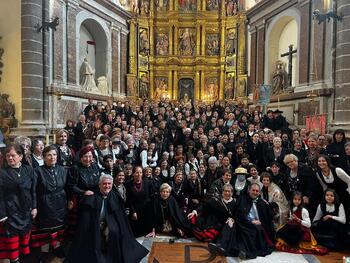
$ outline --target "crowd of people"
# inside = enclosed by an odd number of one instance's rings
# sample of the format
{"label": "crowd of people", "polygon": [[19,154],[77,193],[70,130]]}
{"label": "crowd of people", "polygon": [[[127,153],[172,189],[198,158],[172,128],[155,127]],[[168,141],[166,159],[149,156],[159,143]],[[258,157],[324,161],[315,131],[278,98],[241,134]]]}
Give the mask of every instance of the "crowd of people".
{"label": "crowd of people", "polygon": [[346,142],[344,130],[336,130],[333,135],[316,133],[302,129],[291,129],[280,110],[261,112],[259,106],[250,112],[242,105],[236,105],[228,101],[216,101],[212,103],[177,101],[109,101],[95,104],[92,99],[76,120],[68,120],[64,129],[57,130],[54,143],[50,145],[41,138],[17,137],[3,149],[0,158],[0,259],[8,259],[12,262],[19,262],[22,256],[39,249],[39,262],[47,262],[50,255],[65,258],[65,262],[138,262],[149,252],[134,239],[141,236],[153,237],[157,234],[168,234],[179,237],[194,237],[201,241],[209,242],[209,248],[214,253],[227,256],[238,256],[244,259],[268,255],[274,250],[296,253],[326,254],[330,249],[341,249],[349,238],[350,198],[350,143]]}

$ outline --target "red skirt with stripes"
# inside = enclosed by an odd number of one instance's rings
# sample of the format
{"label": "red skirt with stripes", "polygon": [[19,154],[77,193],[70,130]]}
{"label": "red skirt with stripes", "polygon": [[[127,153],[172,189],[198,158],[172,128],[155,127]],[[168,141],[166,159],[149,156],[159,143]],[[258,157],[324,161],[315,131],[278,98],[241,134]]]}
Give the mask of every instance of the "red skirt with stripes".
{"label": "red skirt with stripes", "polygon": [[30,236],[30,232],[27,233],[23,235],[10,235],[6,230],[3,223],[0,223],[0,259],[7,259],[14,260],[18,258],[22,253],[22,255],[26,255],[30,253],[29,242]]}
{"label": "red skirt with stripes", "polygon": [[30,245],[33,247],[40,247],[48,244],[52,247],[55,248],[59,242],[64,242],[65,226],[63,225],[59,226],[57,226],[52,228],[40,229],[33,228],[31,234],[31,238]]}

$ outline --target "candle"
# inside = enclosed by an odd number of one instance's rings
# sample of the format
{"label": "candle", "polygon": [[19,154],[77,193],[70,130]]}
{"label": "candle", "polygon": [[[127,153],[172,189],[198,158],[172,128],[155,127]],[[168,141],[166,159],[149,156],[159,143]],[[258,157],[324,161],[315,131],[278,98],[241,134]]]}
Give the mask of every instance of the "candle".
{"label": "candle", "polygon": [[50,145],[49,144],[49,134],[46,134],[46,146]]}
{"label": "candle", "polygon": [[56,133],[53,133],[53,144],[57,143],[56,142]]}

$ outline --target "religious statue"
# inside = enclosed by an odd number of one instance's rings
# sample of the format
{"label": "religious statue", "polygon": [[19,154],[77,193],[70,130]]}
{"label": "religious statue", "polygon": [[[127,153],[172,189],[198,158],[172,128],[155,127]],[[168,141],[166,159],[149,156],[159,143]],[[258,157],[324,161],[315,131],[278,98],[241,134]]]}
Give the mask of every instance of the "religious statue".
{"label": "religious statue", "polygon": [[97,87],[99,90],[101,94],[107,95],[108,93],[108,82],[106,76],[100,76],[97,80]]}
{"label": "religious statue", "polygon": [[225,99],[233,99],[234,97],[234,81],[233,76],[229,75],[226,77],[225,84]]}
{"label": "religious statue", "polygon": [[217,78],[207,78],[205,82],[206,90],[206,92],[205,97],[209,100],[214,100],[218,99],[218,90],[219,92],[218,82]]}
{"label": "religious statue", "polygon": [[157,55],[161,55],[163,56],[168,55],[168,51],[169,45],[168,35],[166,34],[157,34],[156,41],[156,53]]}
{"label": "religious statue", "polygon": [[139,40],[139,44],[140,54],[147,56],[149,53],[149,49],[150,47],[149,43],[148,30],[144,28],[142,28],[140,29]]}
{"label": "religious statue", "polygon": [[80,84],[83,90],[90,92],[94,92],[99,93],[99,89],[97,88],[94,76],[95,75],[95,71],[88,62],[87,58],[85,58],[81,66],[80,71]]}
{"label": "religious statue", "polygon": [[180,53],[181,56],[193,56],[195,52],[195,37],[194,35],[189,28],[185,28],[180,30],[180,41],[179,45]]}
{"label": "religious statue", "polygon": [[142,0],[141,3],[140,14],[143,15],[149,16],[147,15],[149,15],[150,5],[149,0]]}
{"label": "religious statue", "polygon": [[236,46],[235,42],[236,36],[236,34],[235,29],[230,29],[227,31],[226,38],[225,51],[227,56],[231,56],[235,54]]}
{"label": "religious statue", "polygon": [[235,0],[227,0],[226,3],[226,16],[232,16],[236,14],[237,12],[237,1]]}
{"label": "religious statue", "polygon": [[14,118],[15,114],[15,108],[14,104],[8,101],[9,95],[7,94],[1,94],[0,97],[0,118]]}
{"label": "religious statue", "polygon": [[238,79],[237,88],[237,97],[243,97],[247,96],[247,84],[246,79],[245,77],[241,77]]}
{"label": "religious statue", "polygon": [[184,11],[192,11],[196,10],[196,0],[178,0],[179,6],[179,10]]}
{"label": "religious statue", "polygon": [[166,11],[167,9],[168,4],[168,0],[155,0],[156,10],[159,11]]}
{"label": "religious statue", "polygon": [[183,99],[183,105],[187,108],[191,108],[192,104],[192,100],[190,98],[187,93],[185,93]]}
{"label": "religious statue", "polygon": [[279,60],[276,63],[276,68],[274,73],[273,74],[272,93],[273,95],[277,95],[283,92],[283,88],[284,90],[287,86],[287,73],[285,70],[285,66],[283,61]]}
{"label": "religious statue", "polygon": [[140,84],[139,97],[142,98],[148,98],[149,94],[149,82],[148,73],[142,73],[140,77]]}
{"label": "religious statue", "polygon": [[127,96],[137,96],[137,81],[136,77],[132,76],[133,77],[128,76],[127,81]]}
{"label": "religious statue", "polygon": [[154,95],[154,99],[159,99],[163,98],[167,95],[168,91],[168,78],[164,77],[158,77],[156,78],[155,79],[155,84]]}
{"label": "religious statue", "polygon": [[131,12],[135,13],[139,13],[138,0],[131,0],[130,3],[129,8]]}
{"label": "religious statue", "polygon": [[206,3],[206,7],[207,11],[211,11],[218,10],[219,6],[219,1],[217,0],[207,0]]}
{"label": "religious statue", "polygon": [[220,48],[219,41],[219,35],[215,34],[209,34],[207,35],[206,44],[207,47],[206,50],[207,55],[219,55],[219,46]]}

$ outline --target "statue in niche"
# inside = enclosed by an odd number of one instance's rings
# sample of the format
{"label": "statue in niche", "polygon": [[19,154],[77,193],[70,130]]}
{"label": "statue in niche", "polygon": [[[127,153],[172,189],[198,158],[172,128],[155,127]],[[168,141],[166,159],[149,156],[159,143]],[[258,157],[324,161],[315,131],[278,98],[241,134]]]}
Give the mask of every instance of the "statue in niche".
{"label": "statue in niche", "polygon": [[148,73],[142,73],[140,76],[140,87],[139,96],[142,98],[148,98],[149,96],[149,82]]}
{"label": "statue in niche", "polygon": [[179,2],[178,1],[179,6],[179,10],[184,11],[192,11],[196,10],[196,0],[178,0]]}
{"label": "statue in niche", "polygon": [[154,99],[160,99],[166,97],[168,94],[168,78],[164,77],[158,77],[156,78],[155,79],[155,86]]}
{"label": "statue in niche", "polygon": [[236,14],[237,12],[237,0],[226,0],[226,16],[232,16]]}
{"label": "statue in niche", "polygon": [[97,87],[99,90],[101,94],[107,95],[108,93],[108,82],[106,76],[100,76],[97,80]]}
{"label": "statue in niche", "polygon": [[137,96],[137,78],[135,77],[128,77],[127,82],[127,95],[130,96]]}
{"label": "statue in niche", "polygon": [[219,0],[207,0],[206,3],[206,7],[207,11],[211,11],[218,10],[219,6]]}
{"label": "statue in niche", "polygon": [[141,15],[145,15],[147,16],[149,15],[150,5],[150,4],[149,0],[142,0],[141,4],[140,13]]}
{"label": "statue in niche", "polygon": [[247,96],[247,87],[246,78],[244,77],[242,77],[238,79],[237,88],[237,97],[243,97]]}
{"label": "statue in niche", "polygon": [[195,51],[195,37],[194,35],[189,28],[184,28],[186,29],[180,29],[180,41],[179,45],[180,55],[183,56],[193,56]]}
{"label": "statue in niche", "polygon": [[219,46],[220,48],[219,41],[219,35],[215,34],[208,34],[206,40],[206,51],[207,55],[211,56],[214,55],[219,55]]}
{"label": "statue in niche", "polygon": [[228,75],[225,80],[225,99],[233,99],[234,97],[234,79],[232,75]]}
{"label": "statue in niche", "polygon": [[85,58],[81,66],[80,71],[80,84],[83,90],[90,92],[99,93],[99,89],[97,88],[94,76],[95,75],[95,71],[88,62],[87,58]]}
{"label": "statue in niche", "polygon": [[236,47],[235,43],[236,35],[235,29],[230,29],[227,31],[226,40],[225,51],[227,56],[231,56],[235,54]]}
{"label": "statue in niche", "polygon": [[218,79],[216,78],[207,78],[206,83],[205,81],[207,99],[211,100],[215,100],[218,99],[218,90],[219,92]]}
{"label": "statue in niche", "polygon": [[147,56],[149,53],[149,47],[150,47],[149,43],[148,30],[143,28],[140,29],[139,40],[139,46],[140,54]]}
{"label": "statue in niche", "polygon": [[187,98],[192,99],[194,98],[194,82],[192,78],[181,78],[179,81],[179,98],[183,100],[183,99]]}
{"label": "statue in niche", "polygon": [[285,69],[285,65],[283,61],[279,60],[276,62],[275,71],[273,74],[272,91],[273,96],[274,95],[277,95],[283,92],[283,89],[287,87],[288,85],[288,75]]}
{"label": "statue in niche", "polygon": [[139,13],[138,0],[132,0],[130,1],[129,10],[134,13]]}
{"label": "statue in niche", "polygon": [[167,9],[168,4],[168,0],[155,0],[156,10],[159,11],[166,11]]}
{"label": "statue in niche", "polygon": [[161,55],[163,56],[168,55],[169,44],[168,35],[166,34],[157,34],[156,39],[156,53],[157,55]]}

